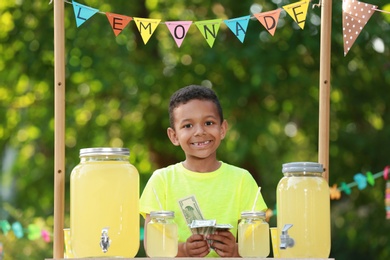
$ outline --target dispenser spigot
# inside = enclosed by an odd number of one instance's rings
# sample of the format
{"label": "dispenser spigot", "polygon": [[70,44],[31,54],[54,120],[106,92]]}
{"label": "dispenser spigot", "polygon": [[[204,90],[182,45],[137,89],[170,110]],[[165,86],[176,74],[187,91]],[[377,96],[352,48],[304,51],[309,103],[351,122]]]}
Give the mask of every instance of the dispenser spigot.
{"label": "dispenser spigot", "polygon": [[289,229],[294,225],[290,224],[285,224],[282,230],[282,233],[280,237],[281,240],[280,245],[280,249],[287,249],[287,247],[293,247],[295,243],[294,239],[290,237],[288,233],[288,229]]}
{"label": "dispenser spigot", "polygon": [[107,252],[110,245],[111,244],[111,240],[109,239],[108,232],[109,227],[106,227],[102,229],[100,241],[100,247],[101,247],[103,252],[105,253]]}

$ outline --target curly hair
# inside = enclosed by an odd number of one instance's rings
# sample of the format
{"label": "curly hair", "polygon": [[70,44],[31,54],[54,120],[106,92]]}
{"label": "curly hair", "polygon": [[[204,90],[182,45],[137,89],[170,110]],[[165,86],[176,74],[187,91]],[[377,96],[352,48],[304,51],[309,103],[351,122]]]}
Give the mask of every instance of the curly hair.
{"label": "curly hair", "polygon": [[173,110],[182,104],[186,104],[188,102],[192,100],[204,100],[213,102],[216,106],[219,114],[221,123],[223,122],[223,111],[217,96],[213,90],[209,88],[203,86],[197,85],[190,85],[180,89],[173,93],[170,99],[169,108],[169,115],[170,125],[173,129],[174,125]]}

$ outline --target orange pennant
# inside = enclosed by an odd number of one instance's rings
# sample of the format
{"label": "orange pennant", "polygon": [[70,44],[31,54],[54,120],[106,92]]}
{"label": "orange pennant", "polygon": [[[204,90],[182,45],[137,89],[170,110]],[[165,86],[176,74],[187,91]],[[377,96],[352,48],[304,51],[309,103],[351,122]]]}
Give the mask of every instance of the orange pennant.
{"label": "orange pennant", "polygon": [[341,193],[339,189],[337,188],[337,184],[335,184],[331,187],[330,188],[330,196],[331,200],[339,200],[341,197]]}
{"label": "orange pennant", "polygon": [[273,37],[278,23],[278,22],[281,10],[280,8],[275,10],[261,13],[254,14],[254,15],[258,20],[267,30]]}
{"label": "orange pennant", "polygon": [[122,15],[111,13],[106,12],[106,15],[110,23],[115,35],[118,36],[127,25],[131,20],[132,22],[132,17]]}

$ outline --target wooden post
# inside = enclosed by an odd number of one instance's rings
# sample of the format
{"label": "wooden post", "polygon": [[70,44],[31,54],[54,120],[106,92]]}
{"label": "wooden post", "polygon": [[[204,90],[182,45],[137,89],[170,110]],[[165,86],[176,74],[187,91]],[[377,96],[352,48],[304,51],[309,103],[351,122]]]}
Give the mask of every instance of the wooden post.
{"label": "wooden post", "polygon": [[53,257],[56,259],[63,258],[64,254],[64,238],[63,234],[64,222],[65,172],[65,37],[64,14],[64,6],[65,2],[62,0],[54,0],[54,82],[54,114],[55,126],[54,161],[54,218],[53,251]]}
{"label": "wooden post", "polygon": [[331,38],[332,16],[332,0],[321,0],[321,28],[320,51],[320,69],[319,92],[319,135],[318,158],[319,163],[323,164],[325,170],[323,176],[329,183],[329,140],[330,118],[330,91],[331,83],[330,85],[331,49]]}

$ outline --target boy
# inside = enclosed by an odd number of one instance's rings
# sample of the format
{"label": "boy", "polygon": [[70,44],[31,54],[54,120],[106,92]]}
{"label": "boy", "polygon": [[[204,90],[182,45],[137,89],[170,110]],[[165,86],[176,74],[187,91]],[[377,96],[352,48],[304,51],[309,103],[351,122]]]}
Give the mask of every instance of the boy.
{"label": "boy", "polygon": [[[175,146],[180,146],[186,155],[184,161],[155,171],[149,180],[140,198],[140,212],[145,219],[145,235],[150,218],[150,212],[160,210],[159,204],[154,193],[158,196],[164,210],[171,210],[175,212],[175,221],[178,226],[178,235],[179,243],[177,257],[239,257],[236,240],[237,226],[241,211],[251,211],[258,189],[258,185],[248,171],[217,160],[217,149],[224,138],[228,127],[227,121],[223,117],[223,112],[216,94],[210,88],[194,85],[190,85],[175,92],[171,97],[169,109],[170,126],[167,130],[168,137]],[[217,224],[230,224],[234,227],[228,231],[220,231],[205,237],[199,234],[192,234],[178,202],[182,199],[194,195],[204,218],[216,220]],[[266,210],[267,207],[260,193],[255,210]],[[143,243],[147,252],[146,242]],[[210,245],[207,240],[211,241]]]}

